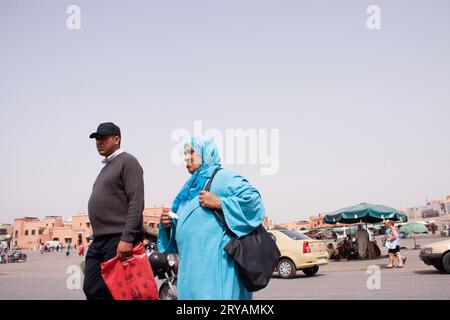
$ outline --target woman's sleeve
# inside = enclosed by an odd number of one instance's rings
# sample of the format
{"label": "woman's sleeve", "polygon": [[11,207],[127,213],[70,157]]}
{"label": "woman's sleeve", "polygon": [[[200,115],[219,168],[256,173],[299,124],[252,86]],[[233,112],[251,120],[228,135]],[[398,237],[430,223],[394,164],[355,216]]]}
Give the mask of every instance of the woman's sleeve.
{"label": "woman's sleeve", "polygon": [[225,195],[220,197],[221,201],[222,210],[224,214],[225,220],[228,226],[237,237],[241,237],[247,235],[259,226],[264,219],[265,211],[261,197],[258,191],[243,177],[235,173],[227,172],[227,176],[221,181],[221,186],[227,189]]}
{"label": "woman's sleeve", "polygon": [[175,239],[175,223],[173,219],[172,221],[172,226],[168,229],[164,228],[161,223],[160,225],[159,223],[158,232],[157,247],[159,252],[166,253],[178,253],[178,250]]}

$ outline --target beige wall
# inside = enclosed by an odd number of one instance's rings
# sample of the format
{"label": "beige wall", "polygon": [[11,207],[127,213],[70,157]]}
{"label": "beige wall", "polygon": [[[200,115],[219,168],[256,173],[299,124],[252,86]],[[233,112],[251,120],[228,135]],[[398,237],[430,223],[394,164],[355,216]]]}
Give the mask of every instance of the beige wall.
{"label": "beige wall", "polygon": [[71,244],[73,244],[73,235],[72,228],[69,223],[69,225],[65,225],[64,227],[57,227],[53,228],[53,230],[51,240],[54,240],[58,241],[63,244],[66,244],[70,238]]}
{"label": "beige wall", "polygon": [[321,216],[311,216],[310,219],[310,228],[315,228],[322,227],[323,225],[323,217]]}
{"label": "beige wall", "polygon": [[61,227],[62,227],[64,222],[63,221],[62,217],[58,216],[46,216],[43,221],[43,225],[44,224],[46,228]]}
{"label": "beige wall", "polygon": [[450,214],[450,196],[446,196],[445,200],[444,201],[446,209],[446,212],[449,216]]}
{"label": "beige wall", "polygon": [[62,217],[58,216],[47,216],[42,220],[37,219],[39,218],[31,217],[19,218],[14,220],[13,231],[13,239],[12,244],[25,249],[36,249],[40,243],[58,238],[62,243],[64,238],[69,234],[70,239],[72,236],[71,227],[64,227],[64,223]]}
{"label": "beige wall", "polygon": [[89,219],[88,214],[84,213],[81,213],[76,215],[72,216],[72,226],[71,224],[72,232],[72,244],[78,244],[76,245],[88,243],[87,238],[87,237],[92,234],[92,230]]}
{"label": "beige wall", "polygon": [[38,218],[30,217],[15,219],[13,225],[12,244],[20,246],[21,248],[30,249],[37,246],[40,243],[49,240],[51,236],[48,228],[45,228],[45,221],[39,221]]}
{"label": "beige wall", "polygon": [[158,229],[160,218],[164,208],[166,208],[167,207],[160,206],[159,207],[147,208],[145,208],[143,213],[144,217],[144,224],[148,226],[152,229],[154,230]]}
{"label": "beige wall", "polygon": [[13,226],[14,225],[8,224],[0,224],[0,228],[5,229],[7,235],[8,234],[12,236]]}

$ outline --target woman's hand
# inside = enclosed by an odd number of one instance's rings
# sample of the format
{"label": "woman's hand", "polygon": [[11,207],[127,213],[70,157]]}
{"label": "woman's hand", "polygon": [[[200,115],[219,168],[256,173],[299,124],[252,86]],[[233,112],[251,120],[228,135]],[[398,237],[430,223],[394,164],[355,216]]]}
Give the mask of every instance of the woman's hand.
{"label": "woman's hand", "polygon": [[162,227],[166,228],[166,229],[171,227],[172,223],[172,219],[169,215],[170,210],[165,208],[163,208],[163,213],[161,214],[160,223],[164,226]]}
{"label": "woman's hand", "polygon": [[216,210],[222,210],[220,198],[218,197],[213,193],[206,191],[202,190],[200,193],[199,200],[201,206],[209,209]]}

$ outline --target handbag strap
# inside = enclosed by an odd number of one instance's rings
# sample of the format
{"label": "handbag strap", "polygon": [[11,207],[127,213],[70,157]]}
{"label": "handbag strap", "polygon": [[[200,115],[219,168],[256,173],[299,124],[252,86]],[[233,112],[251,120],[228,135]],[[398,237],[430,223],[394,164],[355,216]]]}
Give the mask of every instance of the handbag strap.
{"label": "handbag strap", "polygon": [[[236,237],[235,235],[228,226],[224,218],[224,215],[222,210],[220,210],[221,214],[216,210],[212,210],[215,216],[226,229],[227,233],[229,233],[232,237]],[[205,187],[204,190],[209,192],[214,178],[216,175],[222,168],[217,168],[213,173],[211,177]]]}
{"label": "handbag strap", "polygon": [[223,168],[218,167],[220,168],[216,168],[214,172],[212,174],[204,189],[204,190],[209,192],[214,178],[218,172],[219,171]]}

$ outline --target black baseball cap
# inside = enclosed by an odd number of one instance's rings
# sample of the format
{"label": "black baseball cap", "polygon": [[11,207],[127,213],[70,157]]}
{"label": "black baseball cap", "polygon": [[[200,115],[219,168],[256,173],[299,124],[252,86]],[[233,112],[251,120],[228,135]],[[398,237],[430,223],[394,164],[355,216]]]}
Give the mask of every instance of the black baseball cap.
{"label": "black baseball cap", "polygon": [[98,126],[97,131],[91,134],[90,136],[91,140],[92,138],[96,138],[98,136],[111,136],[109,135],[117,136],[121,136],[121,132],[119,127],[113,123],[111,122],[105,122],[107,123],[102,123]]}

